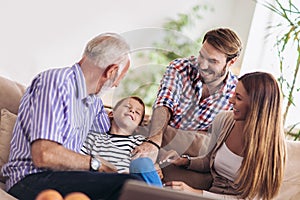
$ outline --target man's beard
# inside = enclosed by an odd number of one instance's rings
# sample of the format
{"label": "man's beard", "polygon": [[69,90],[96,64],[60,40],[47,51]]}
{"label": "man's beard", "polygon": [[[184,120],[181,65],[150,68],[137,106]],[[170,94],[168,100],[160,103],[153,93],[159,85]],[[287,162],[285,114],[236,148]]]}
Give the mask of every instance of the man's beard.
{"label": "man's beard", "polygon": [[101,89],[97,94],[97,96],[101,97],[102,96],[109,90],[112,89],[113,84],[117,78],[118,76],[118,74],[115,74],[115,76],[105,82],[101,88]]}
{"label": "man's beard", "polygon": [[208,84],[216,81],[223,77],[227,72],[227,63],[226,63],[221,72],[219,72],[215,73],[215,75],[214,79],[210,80],[206,80],[202,77],[201,76],[201,81],[204,83]]}

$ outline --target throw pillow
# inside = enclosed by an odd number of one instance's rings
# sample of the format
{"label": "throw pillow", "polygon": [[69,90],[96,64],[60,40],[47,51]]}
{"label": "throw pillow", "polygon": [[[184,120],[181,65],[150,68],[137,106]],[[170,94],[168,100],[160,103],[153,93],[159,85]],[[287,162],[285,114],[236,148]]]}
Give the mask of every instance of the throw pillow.
{"label": "throw pillow", "polygon": [[[6,109],[4,108],[5,109],[1,109],[0,128],[0,170],[4,164],[7,163],[9,155],[10,149],[10,143],[12,135],[12,133],[16,119],[17,116]],[[0,172],[0,180],[1,182],[5,182],[5,178],[3,176],[2,172]]]}
{"label": "throw pillow", "polygon": [[0,109],[6,108],[6,109],[15,114],[17,114],[20,103],[20,100],[24,93],[26,88],[25,87],[25,86],[9,79],[3,78],[5,77],[0,76],[0,84],[1,88],[0,93]]}

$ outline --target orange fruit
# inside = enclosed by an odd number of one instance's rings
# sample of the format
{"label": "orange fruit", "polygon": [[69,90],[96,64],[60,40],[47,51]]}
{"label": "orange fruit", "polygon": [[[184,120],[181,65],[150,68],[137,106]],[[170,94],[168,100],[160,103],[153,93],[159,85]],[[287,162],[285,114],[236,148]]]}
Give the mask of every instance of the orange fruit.
{"label": "orange fruit", "polygon": [[78,192],[73,192],[71,193],[66,196],[65,196],[64,200],[90,200],[90,198],[86,195],[84,193]]}
{"label": "orange fruit", "polygon": [[36,200],[63,200],[63,198],[60,193],[55,190],[51,189],[47,189],[42,191],[37,195]]}

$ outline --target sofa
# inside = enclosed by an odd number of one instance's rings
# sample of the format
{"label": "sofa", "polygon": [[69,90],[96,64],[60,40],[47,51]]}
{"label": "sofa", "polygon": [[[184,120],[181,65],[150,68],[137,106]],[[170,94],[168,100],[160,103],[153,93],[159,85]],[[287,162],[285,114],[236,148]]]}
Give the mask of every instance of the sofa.
{"label": "sofa", "polygon": [[[17,115],[20,100],[25,91],[26,87],[16,81],[11,80],[0,75],[0,109],[1,113],[0,120],[0,168],[7,162],[10,148],[10,144],[11,136],[14,125]],[[287,163],[284,178],[280,192],[276,199],[281,200],[300,200],[300,141],[295,141],[287,140]],[[184,180],[193,186],[206,189],[209,187],[209,174],[202,174],[197,172],[180,170],[171,168],[175,167],[171,165],[164,169],[164,180],[170,180],[174,179],[174,175],[176,175],[176,179]],[[5,192],[5,179],[0,172],[0,200],[11,200],[16,199]]]}

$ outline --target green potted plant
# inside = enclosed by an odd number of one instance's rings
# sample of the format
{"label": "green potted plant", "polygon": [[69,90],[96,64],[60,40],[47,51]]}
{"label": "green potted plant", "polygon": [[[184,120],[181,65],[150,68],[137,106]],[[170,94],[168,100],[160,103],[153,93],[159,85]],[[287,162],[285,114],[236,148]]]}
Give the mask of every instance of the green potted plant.
{"label": "green potted plant", "polygon": [[[279,16],[280,21],[273,25],[268,26],[269,29],[272,29],[271,35],[275,36],[276,39],[275,44],[279,60],[280,75],[278,79],[285,101],[285,104],[283,112],[283,119],[285,124],[291,106],[297,106],[294,100],[296,95],[299,95],[300,90],[299,85],[296,85],[297,80],[300,78],[299,72],[300,60],[300,11],[291,0],[275,0],[273,4],[266,2],[262,2],[262,5],[271,11],[276,15]],[[300,130],[295,128],[300,124],[299,122],[292,125],[286,129],[286,134],[293,137],[295,141],[300,139]],[[293,54],[294,63],[290,63],[285,57],[289,55]],[[287,78],[290,73],[292,73],[292,78]],[[289,68],[289,72],[287,72],[287,68]]]}
{"label": "green potted plant", "polygon": [[193,55],[198,55],[197,51],[199,50],[200,42],[203,36],[198,34],[196,38],[191,36],[190,33],[199,32],[196,30],[198,22],[205,16],[204,12],[213,12],[213,8],[209,5],[204,5],[195,5],[187,13],[178,13],[176,18],[167,19],[162,28],[163,36],[160,41],[157,41],[152,44],[152,50],[138,52],[140,53],[136,55],[147,64],[136,69],[136,68],[130,71],[130,76],[125,77],[120,86],[116,92],[117,99],[129,95],[136,95],[144,98],[145,105],[151,108],[151,107],[155,100],[159,85],[166,67],[171,60],[180,57],[187,57]]}

